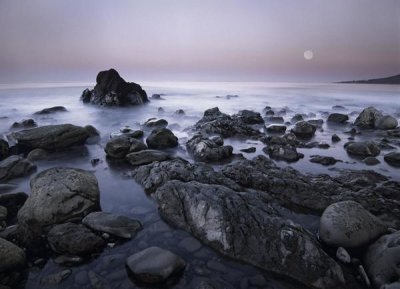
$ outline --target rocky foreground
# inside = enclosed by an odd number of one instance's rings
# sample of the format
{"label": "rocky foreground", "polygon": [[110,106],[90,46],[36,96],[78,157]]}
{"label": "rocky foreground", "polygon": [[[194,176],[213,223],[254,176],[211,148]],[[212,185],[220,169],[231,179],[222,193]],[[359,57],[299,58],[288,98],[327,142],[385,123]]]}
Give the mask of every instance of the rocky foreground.
{"label": "rocky foreground", "polygon": [[[126,128],[112,135],[104,147],[106,158],[128,163],[131,168],[124,173],[141,185],[157,204],[160,216],[172,226],[186,231],[206,245],[228,258],[240,261],[293,282],[296,288],[400,288],[400,197],[400,183],[370,170],[342,170],[336,176],[304,174],[290,167],[283,168],[276,165],[275,160],[294,162],[305,156],[296,150],[302,148],[323,147],[327,145],[310,141],[325,120],[339,128],[349,120],[346,114],[332,113],[325,119],[304,120],[303,115],[295,115],[292,120],[293,125],[284,121],[273,108],[266,107],[261,113],[243,110],[233,115],[226,114],[215,108],[205,111],[203,117],[190,128],[191,138],[182,144],[168,127],[168,122],[161,119],[151,119],[143,123],[143,131]],[[0,283],[3,288],[23,287],[30,264],[42,264],[50,255],[58,265],[68,268],[96,257],[109,243],[118,244],[133,238],[144,228],[138,220],[102,211],[100,207],[100,191],[96,177],[90,172],[76,168],[56,167],[39,172],[31,179],[29,196],[23,193],[0,194]],[[17,177],[26,177],[36,169],[34,161],[44,160],[55,151],[83,145],[89,141],[98,141],[98,131],[92,126],[82,127],[64,124],[37,127],[13,132],[9,135],[9,142],[0,140],[0,180],[4,182]],[[191,260],[159,247],[149,247],[126,258],[126,269],[141,286],[152,284],[160,289],[183,276]],[[343,146],[347,152],[370,162],[392,143],[399,142],[400,136],[397,120],[369,106],[358,115],[349,136],[368,130],[384,135],[385,141],[348,142]],[[118,105],[130,93],[120,87],[118,78],[113,71],[100,73],[94,91],[84,91],[83,100],[103,105],[111,103],[100,99],[113,99]],[[264,142],[263,154],[247,159],[240,154],[234,154],[234,147],[224,144],[224,138],[252,139]],[[72,273],[66,269],[42,279],[44,286],[61,284]],[[318,232],[308,230],[300,219],[305,215],[320,217]],[[400,152],[392,151],[385,154],[384,160],[394,166],[400,166]],[[341,160],[315,155],[310,161],[329,166]],[[181,145],[185,147],[193,162],[174,156],[174,149]],[[189,288],[226,288],[206,280]],[[332,143],[341,141],[338,136],[332,135]],[[110,84],[108,93],[104,90],[106,82]],[[139,89],[135,97],[137,103],[141,94]],[[250,154],[255,151],[250,148],[245,151]]]}

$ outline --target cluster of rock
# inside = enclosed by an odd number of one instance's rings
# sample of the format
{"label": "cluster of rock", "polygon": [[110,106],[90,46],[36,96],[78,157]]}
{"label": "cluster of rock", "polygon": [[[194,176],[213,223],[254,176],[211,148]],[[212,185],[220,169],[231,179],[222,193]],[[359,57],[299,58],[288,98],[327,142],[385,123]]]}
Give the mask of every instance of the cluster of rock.
{"label": "cluster of rock", "polygon": [[146,93],[139,84],[126,82],[123,78],[121,78],[117,71],[113,69],[99,72],[96,79],[96,85],[93,90],[85,89],[82,94],[81,99],[84,103],[89,103],[107,106],[115,106],[138,105],[148,102],[148,98]]}

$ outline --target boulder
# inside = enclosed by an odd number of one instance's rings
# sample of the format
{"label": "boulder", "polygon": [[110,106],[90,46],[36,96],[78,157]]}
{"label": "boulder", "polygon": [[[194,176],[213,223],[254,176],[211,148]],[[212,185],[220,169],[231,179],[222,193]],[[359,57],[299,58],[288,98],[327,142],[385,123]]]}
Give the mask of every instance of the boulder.
{"label": "boulder", "polygon": [[16,270],[24,268],[26,264],[26,258],[25,253],[22,249],[10,242],[2,238],[0,238],[0,273],[13,271]]}
{"label": "boulder", "polygon": [[315,126],[316,127],[321,128],[324,122],[323,119],[309,119],[311,120],[307,120],[307,122]]}
{"label": "boulder", "polygon": [[347,153],[358,156],[363,156],[365,157],[372,156],[374,157],[380,154],[380,150],[379,147],[375,142],[371,141],[367,141],[363,142],[350,142],[345,144],[345,148],[347,152]]}
{"label": "boulder", "polygon": [[393,166],[400,167],[400,152],[396,151],[395,152],[391,152],[385,155],[384,156],[384,160],[389,164]]}
{"label": "boulder", "polygon": [[48,150],[54,150],[71,147],[71,146],[84,144],[87,139],[89,135],[88,131],[82,127],[69,124],[63,124],[59,125],[53,125],[43,126],[26,130],[11,133],[11,138],[16,140],[17,144],[22,147],[31,150],[36,148],[40,148]]}
{"label": "boulder", "polygon": [[82,94],[81,99],[84,103],[89,103],[107,106],[115,106],[138,105],[148,102],[148,98],[146,93],[139,84],[126,82],[123,78],[121,78],[117,71],[113,69],[109,69],[111,70],[99,72],[96,79],[96,85],[93,90],[86,89]]}
{"label": "boulder", "polygon": [[168,121],[167,121],[164,119],[150,118],[150,119],[146,121],[143,125],[144,128],[148,128],[152,129],[157,128],[166,128],[168,125]]}
{"label": "boulder", "polygon": [[250,153],[255,153],[256,151],[256,147],[247,147],[249,148],[245,148],[240,150],[241,152]]}
{"label": "boulder", "polygon": [[157,129],[153,130],[146,140],[147,146],[151,149],[163,149],[172,148],[178,146],[178,139],[172,132],[172,131],[166,128],[159,128],[161,129]]}
{"label": "boulder", "polygon": [[288,145],[283,145],[273,144],[275,145],[270,145],[264,148],[263,149],[264,153],[268,154],[271,159],[280,160],[282,160],[288,162],[295,162],[304,157],[303,153],[298,153],[296,147],[286,144]]}
{"label": "boulder", "polygon": [[386,130],[395,129],[398,125],[398,123],[397,119],[389,115],[387,115],[377,119],[374,124],[377,129]]}
{"label": "boulder", "polygon": [[232,116],[237,119],[241,122],[245,124],[264,124],[264,121],[260,114],[260,113],[255,112],[250,110],[241,110],[236,114]]}
{"label": "boulder", "polygon": [[327,122],[332,123],[342,124],[348,121],[349,119],[348,115],[347,114],[335,113],[331,113],[328,117]]}
{"label": "boulder", "polygon": [[276,124],[283,124],[284,122],[284,121],[283,117],[279,116],[269,116],[271,117],[266,117],[265,120],[267,123]]}
{"label": "boulder", "polygon": [[332,165],[337,164],[335,163],[341,160],[338,160],[333,157],[327,156],[323,156],[315,155],[310,157],[310,162],[315,163],[317,163],[326,166]]}
{"label": "boulder", "polygon": [[337,143],[335,142],[340,142],[341,140],[341,139],[337,134],[333,134],[331,138],[332,142]]}
{"label": "boulder", "polygon": [[266,129],[268,133],[271,133],[282,134],[286,132],[287,127],[283,125],[275,125],[274,124],[267,126]]}
{"label": "boulder", "polygon": [[142,226],[140,222],[136,220],[129,218],[125,216],[117,215],[111,213],[101,212],[92,212],[85,217],[82,221],[83,224],[96,231],[104,232],[118,237],[123,238],[130,239],[134,237],[139,230],[141,230]]}
{"label": "boulder", "polygon": [[30,182],[31,194],[23,206],[18,213],[18,218],[19,226],[24,234],[24,241],[29,243],[30,239],[35,239],[46,231],[53,225],[67,222],[71,220],[81,219],[90,212],[99,210],[99,189],[96,177],[90,172],[79,169],[56,167],[43,171],[35,176]]}
{"label": "boulder", "polygon": [[132,165],[134,166],[138,166],[151,163],[157,161],[157,162],[161,162],[170,159],[170,156],[164,152],[156,150],[152,150],[146,149],[147,150],[142,150],[137,152],[129,153],[126,157],[127,161]]}
{"label": "boulder", "polygon": [[293,129],[290,131],[293,133],[298,137],[303,138],[309,138],[313,136],[315,134],[316,128],[315,126],[305,121],[297,121]]}
{"label": "boulder", "polygon": [[82,256],[86,255],[90,255],[92,253],[100,251],[105,245],[105,241],[100,237],[95,234],[85,226],[80,224],[68,223],[56,225],[47,233],[47,239],[51,249],[55,252],[59,254],[65,254]]}
{"label": "boulder", "polygon": [[120,130],[115,132],[112,132],[110,136],[112,138],[120,137],[122,136],[139,139],[143,137],[144,133],[142,130],[134,130],[130,128],[127,126],[120,128]]}
{"label": "boulder", "polygon": [[29,128],[37,127],[37,123],[33,120],[35,119],[25,119],[20,122],[15,122],[11,125],[11,129]]}
{"label": "boulder", "polygon": [[304,121],[303,115],[301,114],[295,114],[291,119],[291,123],[296,123],[300,121]]}
{"label": "boulder", "polygon": [[379,119],[383,117],[382,113],[373,107],[368,107],[363,110],[356,119],[354,123],[357,127],[364,128],[374,128],[375,126],[375,122]]}
{"label": "boulder", "polygon": [[6,181],[13,178],[25,176],[29,174],[36,169],[36,165],[35,165],[30,161],[22,157],[16,155],[12,155],[0,162],[0,181]]}
{"label": "boulder", "polygon": [[161,283],[165,281],[171,276],[180,272],[185,268],[186,264],[184,260],[175,254],[167,250],[157,247],[151,247],[132,255],[127,259],[126,264],[128,268],[135,278],[140,281],[145,283],[154,284]]}
{"label": "boulder", "polygon": [[210,139],[206,137],[200,135],[196,135],[188,141],[186,145],[188,151],[193,157],[197,161],[211,162],[215,161],[219,161],[228,158],[232,156],[233,148],[232,146],[227,146],[219,145]]}
{"label": "boulder", "polygon": [[366,245],[375,240],[387,231],[387,227],[377,218],[369,212],[360,204],[354,201],[341,201],[333,204],[327,207],[323,213],[320,220],[319,234],[322,241],[331,246],[349,248],[355,248]]}
{"label": "boulder", "polygon": [[364,257],[364,262],[368,275],[375,289],[389,289],[391,288],[396,289],[400,284],[400,273],[399,269],[400,259],[400,230],[391,234],[385,235],[381,237],[371,245],[368,248]]}
{"label": "boulder", "polygon": [[234,191],[224,186],[204,184],[196,182],[174,181],[168,182],[157,190],[155,194],[161,216],[172,225],[189,232],[203,242],[227,257],[243,261],[260,268],[292,279],[306,286],[314,288],[340,288],[344,282],[343,272],[339,265],[323,251],[316,239],[299,225],[280,217],[278,208],[260,193],[256,192],[247,193]]}
{"label": "boulder", "polygon": [[31,161],[42,161],[48,159],[49,155],[50,155],[49,152],[43,149],[39,148],[38,148],[30,151],[27,156],[27,159]]}
{"label": "boulder", "polygon": [[138,151],[147,149],[147,147],[143,142],[139,140],[134,138],[130,138],[126,136],[119,136],[121,137],[117,137],[113,138],[107,142],[105,149],[106,155],[112,158],[125,158],[126,155],[132,152],[136,152]]}
{"label": "boulder", "polygon": [[65,107],[61,106],[53,106],[55,107],[46,108],[42,110],[38,111],[33,114],[38,115],[42,115],[49,114],[57,112],[67,112],[67,109]]}
{"label": "boulder", "polygon": [[4,159],[9,156],[9,146],[8,142],[2,139],[0,139],[0,161]]}
{"label": "boulder", "polygon": [[367,158],[363,159],[363,163],[364,163],[369,166],[371,166],[379,164],[381,162],[375,157],[365,157]]}
{"label": "boulder", "polygon": [[20,192],[12,193],[14,192],[10,193],[0,194],[0,206],[4,206],[7,210],[8,214],[7,215],[7,219],[10,220],[15,217],[16,217],[19,210],[23,205],[28,197],[27,193]]}

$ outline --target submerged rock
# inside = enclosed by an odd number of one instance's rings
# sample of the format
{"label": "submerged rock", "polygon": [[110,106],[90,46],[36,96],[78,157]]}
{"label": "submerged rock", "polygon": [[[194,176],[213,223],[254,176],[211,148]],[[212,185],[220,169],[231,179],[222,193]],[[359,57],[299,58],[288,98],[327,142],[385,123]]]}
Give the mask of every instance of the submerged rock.
{"label": "submerged rock", "polygon": [[151,149],[163,149],[172,148],[178,146],[178,139],[172,132],[172,131],[166,128],[159,128],[161,129],[157,129],[153,130],[146,140],[147,146]]}
{"label": "submerged rock", "polygon": [[70,269],[66,269],[59,272],[51,274],[41,278],[40,283],[46,286],[52,286],[60,284],[62,282],[70,276],[72,272]]}
{"label": "submerged rock", "polygon": [[88,255],[92,253],[100,251],[105,245],[105,241],[100,237],[95,234],[85,226],[80,224],[68,223],[56,225],[48,232],[47,239],[52,250],[57,253],[62,254],[78,255],[79,256]]}
{"label": "submerged rock", "polygon": [[399,269],[400,257],[400,231],[383,236],[371,245],[368,248],[365,254],[364,263],[369,276],[375,288],[387,288],[387,289],[391,288],[396,289],[400,284],[400,273]]}
{"label": "submerged rock", "polygon": [[117,71],[113,69],[109,69],[111,70],[99,72],[96,79],[96,85],[93,90],[86,89],[82,94],[81,99],[84,103],[89,103],[108,106],[115,106],[138,105],[148,102],[147,94],[141,87],[139,84],[126,82],[123,78],[121,78]]}
{"label": "submerged rock", "polygon": [[31,150],[36,148],[40,148],[48,150],[55,150],[63,148],[71,147],[71,146],[84,144],[87,139],[89,135],[88,131],[82,127],[69,124],[63,124],[59,125],[53,125],[43,126],[27,130],[18,131],[11,134],[11,138],[15,139],[17,141],[18,145]]}
{"label": "submerged rock", "polygon": [[26,259],[25,252],[20,248],[14,244],[2,238],[0,238],[0,273],[13,271],[15,270],[24,268],[26,264]]}
{"label": "submerged rock", "polygon": [[94,230],[107,233],[121,238],[132,239],[136,234],[142,227],[139,221],[129,218],[125,216],[117,215],[111,213],[101,212],[94,212],[87,215],[82,221],[83,224]]}
{"label": "submerged rock", "polygon": [[49,114],[57,112],[65,112],[69,111],[64,107],[62,106],[53,106],[55,107],[46,108],[40,111],[38,111],[33,114],[38,115],[40,115]]}
{"label": "submerged rock", "polygon": [[356,119],[354,123],[357,127],[364,128],[374,128],[375,126],[375,122],[379,119],[383,117],[382,113],[373,107],[368,107],[363,110]]}
{"label": "submerged rock", "polygon": [[283,125],[270,125],[266,127],[267,132],[269,133],[273,133],[282,134],[286,132],[287,127]]}
{"label": "submerged rock", "polygon": [[389,164],[398,167],[400,167],[400,152],[396,152],[391,152],[387,154],[384,156],[384,160]]}
{"label": "submerged rock", "polygon": [[25,119],[20,122],[15,122],[11,125],[11,129],[28,128],[30,128],[37,127],[37,123],[33,120],[35,119]]}
{"label": "submerged rock", "polygon": [[371,166],[379,164],[381,162],[375,157],[368,157],[364,159],[363,158],[363,162],[367,165]]}
{"label": "submerged rock", "polygon": [[142,282],[151,284],[155,284],[163,282],[171,276],[180,272],[185,268],[186,264],[184,260],[170,251],[157,247],[151,247],[132,255],[127,259],[126,264],[130,271],[134,276],[137,279]]}
{"label": "submerged rock", "polygon": [[186,145],[189,153],[192,155],[195,160],[208,162],[209,161],[217,161],[222,160],[228,158],[232,156],[233,148],[232,146],[227,146],[219,145],[215,142],[208,138],[200,135],[196,135],[188,141]]}
{"label": "submerged rock", "polygon": [[336,142],[334,143],[339,142],[341,141],[341,139],[337,134],[333,134],[331,138],[332,142]]}
{"label": "submerged rock", "polygon": [[380,150],[378,146],[375,142],[371,141],[367,141],[363,142],[350,142],[345,144],[345,148],[348,153],[353,155],[362,156],[369,157],[367,156],[372,156],[374,157],[380,154]]}
{"label": "submerged rock", "polygon": [[310,162],[315,163],[317,163],[326,166],[332,165],[336,164],[336,163],[341,160],[338,160],[333,157],[328,156],[324,156],[314,155],[315,156],[311,156]]}
{"label": "submerged rock", "polygon": [[36,169],[36,165],[35,165],[30,161],[22,157],[15,155],[13,155],[9,157],[0,162],[0,181],[6,181],[13,178],[20,177],[24,176],[29,174]]}
{"label": "submerged rock", "polygon": [[284,121],[283,117],[279,116],[273,116],[269,117],[266,117],[265,120],[267,123],[276,124],[283,124],[284,122]]}
{"label": "submerged rock", "polygon": [[131,165],[136,166],[147,164],[157,161],[158,162],[164,161],[170,159],[170,157],[167,153],[160,151],[156,150],[152,150],[146,149],[148,150],[143,150],[136,152],[131,153],[125,156],[127,160]]}
{"label": "submerged rock", "polygon": [[92,173],[80,169],[66,168],[51,168],[36,175],[30,182],[31,189],[31,193],[24,205],[18,213],[18,220],[19,226],[23,233],[24,241],[29,243],[30,239],[36,239],[52,225],[83,218],[86,214],[99,209],[99,191],[97,179]]}
{"label": "submerged rock", "polygon": [[354,248],[366,245],[373,241],[386,232],[387,227],[382,224],[382,222],[369,212],[360,204],[354,201],[344,201],[335,203],[327,207],[321,217],[319,232],[322,240],[329,245],[337,247]]}
{"label": "submerged rock", "polygon": [[241,149],[240,151],[247,153],[255,153],[256,151],[256,147],[249,147],[247,148]]}
{"label": "submerged rock", "polygon": [[288,162],[295,162],[304,157],[304,154],[300,153],[298,153],[296,147],[289,145],[280,145],[274,144],[276,145],[270,145],[264,148],[263,149],[264,153],[268,154],[272,159],[278,160],[282,160]]}

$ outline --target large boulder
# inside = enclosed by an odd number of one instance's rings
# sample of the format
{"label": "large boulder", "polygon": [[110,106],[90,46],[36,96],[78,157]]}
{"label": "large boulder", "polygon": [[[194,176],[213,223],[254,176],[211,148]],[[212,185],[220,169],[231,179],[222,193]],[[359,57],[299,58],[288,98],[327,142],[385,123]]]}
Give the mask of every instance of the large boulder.
{"label": "large boulder", "polygon": [[163,149],[172,148],[178,146],[178,139],[172,132],[172,131],[166,128],[159,128],[161,129],[157,129],[153,130],[146,140],[147,146],[151,149]]}
{"label": "large boulder", "polygon": [[96,85],[93,90],[86,89],[82,94],[81,100],[86,103],[91,103],[100,105],[111,106],[140,105],[148,101],[147,94],[141,87],[139,84],[126,82],[123,78],[121,78],[117,71],[113,69],[99,72],[96,79]]}
{"label": "large boulder", "polygon": [[14,244],[2,238],[0,238],[0,273],[12,271],[23,268],[26,264],[26,259],[25,252],[20,248]]}
{"label": "large boulder", "polygon": [[56,225],[48,232],[47,239],[51,249],[55,252],[61,254],[68,254],[73,256],[77,255],[79,256],[88,255],[92,253],[97,252],[105,245],[105,241],[100,237],[95,234],[85,226],[80,224],[68,223]]}
{"label": "large boulder", "polygon": [[168,182],[156,191],[155,197],[159,205],[159,211],[163,218],[173,225],[189,232],[199,239],[225,256],[246,262],[262,269],[288,277],[311,288],[340,288],[344,282],[343,272],[340,266],[322,250],[317,240],[307,231],[300,226],[291,221],[287,220],[280,215],[278,207],[261,193],[255,192],[237,192],[220,185],[212,185],[195,182],[174,181]]}
{"label": "large boulder", "polygon": [[186,145],[189,153],[192,155],[195,160],[200,161],[208,162],[209,161],[217,161],[222,160],[228,158],[232,156],[233,148],[232,146],[228,146],[220,145],[215,142],[211,139],[200,135],[196,135],[188,141]]}
{"label": "large boulder", "polygon": [[35,165],[30,161],[22,157],[16,155],[12,155],[0,162],[0,181],[6,181],[13,178],[20,177],[30,174],[32,171],[36,169],[36,165]]}
{"label": "large boulder", "polygon": [[31,150],[36,148],[40,148],[48,150],[54,150],[71,147],[71,146],[84,144],[89,136],[89,132],[83,127],[77,126],[70,124],[62,124],[60,125],[53,125],[43,126],[31,129],[14,132],[10,135],[10,138],[16,140],[17,144],[22,147]]}
{"label": "large boulder", "polygon": [[135,278],[140,281],[145,283],[154,284],[160,283],[165,281],[171,276],[180,272],[185,268],[186,264],[184,260],[175,254],[167,250],[157,247],[151,247],[132,255],[127,259],[126,264],[128,268]]}
{"label": "large boulder", "polygon": [[30,182],[31,194],[23,206],[18,213],[18,218],[19,226],[22,230],[25,241],[35,239],[46,231],[53,225],[67,222],[71,220],[81,219],[90,212],[99,210],[99,189],[97,179],[92,173],[80,169],[66,168],[51,168],[36,175]]}
{"label": "large boulder", "polygon": [[348,153],[352,155],[361,156],[367,157],[372,156],[374,157],[380,154],[380,149],[378,145],[375,142],[371,141],[366,141],[362,142],[350,142],[345,144],[345,148],[347,152]]}
{"label": "large boulder", "polygon": [[379,129],[386,130],[394,129],[398,126],[398,122],[397,119],[389,115],[386,115],[376,120],[374,126]]}
{"label": "large boulder", "polygon": [[335,247],[354,248],[368,244],[376,239],[387,231],[387,227],[382,224],[382,222],[369,212],[360,204],[354,201],[342,201],[328,206],[323,213],[320,220],[320,229],[319,227],[320,238],[327,244]]}
{"label": "large boulder", "polygon": [[368,274],[375,289],[395,289],[400,287],[400,273],[399,269],[400,259],[400,231],[383,236],[367,248],[364,258],[364,263]]}
{"label": "large boulder", "polygon": [[354,123],[357,126],[361,128],[374,128],[375,126],[375,122],[379,119],[383,117],[382,113],[373,107],[367,107],[362,111],[356,119]]}
{"label": "large boulder", "polygon": [[123,216],[105,212],[93,212],[86,216],[81,222],[93,230],[108,233],[115,236],[128,239],[133,238],[136,234],[142,227],[139,221]]}

